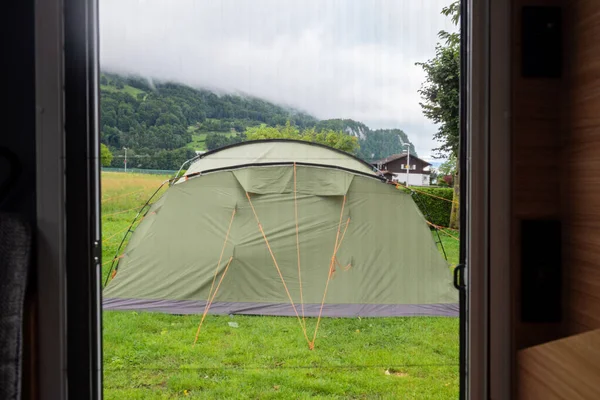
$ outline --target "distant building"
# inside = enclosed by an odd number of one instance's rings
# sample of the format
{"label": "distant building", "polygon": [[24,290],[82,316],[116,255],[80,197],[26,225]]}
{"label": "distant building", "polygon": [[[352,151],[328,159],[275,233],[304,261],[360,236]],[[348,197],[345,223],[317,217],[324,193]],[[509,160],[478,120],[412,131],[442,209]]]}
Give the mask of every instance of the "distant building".
{"label": "distant building", "polygon": [[[374,162],[371,164],[383,173],[385,177],[391,181],[406,184],[407,166],[407,153],[399,153]],[[415,156],[411,155],[410,157],[409,180],[409,186],[430,186],[430,170],[431,164]]]}

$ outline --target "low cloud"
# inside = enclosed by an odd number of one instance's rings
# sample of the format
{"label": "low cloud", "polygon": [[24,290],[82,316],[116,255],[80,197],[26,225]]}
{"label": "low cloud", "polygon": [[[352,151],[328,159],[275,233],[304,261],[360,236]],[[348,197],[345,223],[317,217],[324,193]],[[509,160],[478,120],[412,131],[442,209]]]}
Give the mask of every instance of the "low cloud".
{"label": "low cloud", "polygon": [[438,13],[449,1],[369,0],[344,1],[308,0],[242,0],[220,1],[216,0],[176,1],[100,0],[100,31],[101,67],[106,70],[177,81],[194,86],[229,92],[241,92],[304,110],[319,118],[349,118],[361,121],[373,128],[400,128],[405,130],[421,155],[427,156],[437,144],[431,140],[436,127],[423,117],[419,104],[418,90],[425,77],[424,72],[415,63],[432,58],[439,29],[452,29],[449,21]]}

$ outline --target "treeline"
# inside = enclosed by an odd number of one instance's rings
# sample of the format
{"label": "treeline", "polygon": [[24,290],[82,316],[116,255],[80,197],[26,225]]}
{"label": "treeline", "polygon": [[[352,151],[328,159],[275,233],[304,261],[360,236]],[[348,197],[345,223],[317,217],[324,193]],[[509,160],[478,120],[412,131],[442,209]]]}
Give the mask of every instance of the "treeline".
{"label": "treeline", "polygon": [[[196,156],[196,152],[194,150],[184,147],[172,150],[158,150],[154,151],[147,148],[137,149],[127,148],[127,167],[132,168],[170,170],[178,170],[184,162]],[[123,168],[125,159],[125,149],[114,149],[112,152],[112,160],[109,167]]]}
{"label": "treeline", "polygon": [[233,144],[239,143],[247,139],[245,133],[241,133],[233,135],[227,136],[221,134],[215,133],[207,135],[205,143],[207,150],[214,150],[226,146]]}
{"label": "treeline", "polygon": [[378,160],[393,154],[401,153],[406,151],[406,147],[404,147],[404,143],[410,143],[410,151],[411,155],[418,156],[413,144],[409,140],[405,132],[400,129],[380,129],[376,130],[369,130],[368,133],[367,139],[359,141],[360,145],[359,157],[360,157],[366,160]]}
{"label": "treeline", "polygon": [[[142,168],[176,169],[193,151],[184,147],[191,142],[194,128],[199,131],[243,133],[247,127],[265,124],[273,126],[285,124],[288,120],[297,126],[304,127],[314,125],[316,119],[306,114],[274,105],[261,99],[230,95],[218,96],[210,91],[194,89],[183,85],[172,83],[152,83],[139,77],[126,77],[110,74],[102,74],[100,81],[101,85],[101,139],[115,155],[111,165],[120,168],[124,161],[124,148],[135,149],[135,154],[128,152],[128,163],[131,167]],[[210,140],[217,146],[228,144],[232,139],[217,135]]]}
{"label": "treeline", "polygon": [[[382,129],[372,130],[363,123],[349,119],[331,119],[317,122],[316,127],[317,131],[326,130],[340,131],[355,136],[359,139],[359,148],[357,156],[367,161],[379,160],[388,156],[406,151],[403,143],[410,143],[407,134],[400,129]],[[412,142],[410,146],[411,155],[418,156]]]}
{"label": "treeline", "polygon": [[269,127],[264,124],[257,127],[248,128],[245,134],[246,140],[281,139],[287,139],[298,140],[321,144],[353,154],[355,154],[359,146],[357,138],[339,131],[328,129],[322,129],[318,131],[314,127],[301,130],[287,122],[285,126]]}

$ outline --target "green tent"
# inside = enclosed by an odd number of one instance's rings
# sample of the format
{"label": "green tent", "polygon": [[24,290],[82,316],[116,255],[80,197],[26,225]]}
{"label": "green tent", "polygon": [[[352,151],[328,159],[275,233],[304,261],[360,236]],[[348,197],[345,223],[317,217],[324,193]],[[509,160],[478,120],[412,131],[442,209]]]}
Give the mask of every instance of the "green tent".
{"label": "green tent", "polygon": [[185,177],[174,183],[150,208],[132,236],[118,264],[117,273],[104,290],[104,309],[145,310],[180,314],[203,313],[210,302],[210,313],[324,316],[355,316],[458,315],[458,298],[447,262],[440,255],[426,221],[410,195],[383,181],[368,164],[346,153],[313,143],[284,140],[266,140],[242,143],[202,154],[188,169]]}

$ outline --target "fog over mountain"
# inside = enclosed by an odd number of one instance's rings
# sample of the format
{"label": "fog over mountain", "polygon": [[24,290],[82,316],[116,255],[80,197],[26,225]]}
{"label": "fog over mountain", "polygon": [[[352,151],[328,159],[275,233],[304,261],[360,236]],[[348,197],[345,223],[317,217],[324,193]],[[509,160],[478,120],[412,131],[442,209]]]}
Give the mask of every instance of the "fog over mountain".
{"label": "fog over mountain", "polygon": [[320,119],[343,118],[361,121],[371,128],[399,128],[408,134],[418,153],[425,159],[437,144],[431,139],[436,127],[423,117],[419,104],[418,90],[426,75],[414,63],[433,57],[438,30],[454,30],[449,19],[440,14],[440,10],[448,4],[448,0],[413,1],[407,0],[161,0],[100,0],[100,40],[101,66],[103,70],[171,80],[223,92],[242,92],[274,102],[303,110]]}

